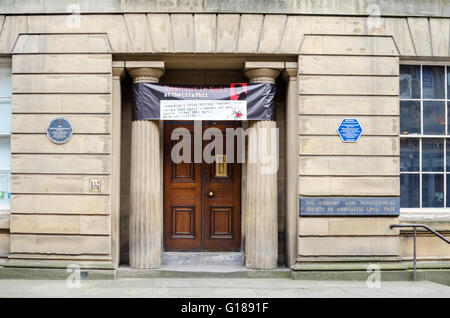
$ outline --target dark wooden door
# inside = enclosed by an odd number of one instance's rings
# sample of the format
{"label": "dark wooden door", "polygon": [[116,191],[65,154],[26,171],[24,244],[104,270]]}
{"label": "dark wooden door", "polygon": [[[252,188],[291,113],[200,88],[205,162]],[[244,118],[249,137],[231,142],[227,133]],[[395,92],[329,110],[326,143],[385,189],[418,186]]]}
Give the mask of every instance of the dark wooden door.
{"label": "dark wooden door", "polygon": [[[224,145],[222,153],[212,153],[212,162],[203,159],[198,163],[194,163],[194,122],[171,122],[167,121],[164,126],[164,238],[166,251],[240,251],[240,201],[241,165],[235,161],[231,163],[227,157],[225,137],[220,142]],[[185,127],[191,134],[191,163],[174,163],[171,156],[172,149],[180,140],[171,140],[172,131],[178,127]],[[202,122],[202,133],[208,128],[216,128],[222,130],[225,136],[226,128],[236,128],[240,126],[240,122],[218,122]],[[210,141],[200,141],[203,151]],[[183,155],[182,150],[178,154]]]}

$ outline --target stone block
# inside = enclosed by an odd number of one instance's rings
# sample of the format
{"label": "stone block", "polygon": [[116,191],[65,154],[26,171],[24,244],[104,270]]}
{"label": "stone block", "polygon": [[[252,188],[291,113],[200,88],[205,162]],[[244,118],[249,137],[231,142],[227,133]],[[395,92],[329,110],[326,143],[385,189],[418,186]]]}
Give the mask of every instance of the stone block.
{"label": "stone block", "polygon": [[55,154],[13,154],[11,157],[11,170],[15,173],[36,173],[87,174],[110,174],[110,155],[87,155]]}
{"label": "stone block", "polygon": [[313,177],[299,176],[299,195],[308,196],[400,196],[400,177],[330,177],[326,176],[320,177]]}
{"label": "stone block", "polygon": [[375,56],[379,55],[384,56],[398,56],[398,52],[392,37],[388,36],[371,36],[325,35],[305,35],[302,47],[301,46],[300,54],[338,55],[360,55]]}
{"label": "stone block", "polygon": [[237,52],[240,53],[256,53],[258,48],[259,41],[263,20],[263,15],[243,14],[241,17],[239,32],[239,36]]}
{"label": "stone block", "polygon": [[284,28],[286,23],[287,15],[265,15],[264,18],[260,40],[259,42],[258,53],[278,53]]}
{"label": "stone block", "polygon": [[316,236],[392,236],[399,235],[399,229],[390,229],[390,224],[398,224],[398,218],[386,217],[325,217],[321,218],[309,217],[299,217],[298,220],[299,237]]}
{"label": "stone block", "polygon": [[107,93],[108,94],[17,94],[13,95],[11,100],[13,113],[109,113],[111,105],[111,94]]}
{"label": "stone block", "polygon": [[[103,134],[111,132],[111,115],[95,115],[91,114],[87,115],[79,114],[69,114],[63,116],[72,123],[74,132],[75,133]],[[47,126],[51,120],[59,116],[52,114],[13,114],[11,120],[11,131],[14,133],[46,133]]]}
{"label": "stone block", "polygon": [[[414,45],[417,56],[429,56],[429,57],[433,56],[432,49],[429,24],[427,18],[417,17],[408,17],[407,19],[410,31]],[[445,31],[442,32],[446,33]]]}
{"label": "stone block", "polygon": [[30,214],[77,214],[100,215],[108,215],[111,209],[110,196],[79,195],[72,195],[20,194],[13,194],[11,200],[11,213]]}
{"label": "stone block", "polygon": [[397,57],[371,56],[332,56],[300,55],[298,61],[298,68],[299,74],[324,75],[376,75],[395,76],[399,74],[399,62]]}
{"label": "stone block", "polygon": [[13,134],[11,137],[11,151],[16,154],[21,153],[45,153],[60,154],[64,153],[71,154],[109,154],[111,151],[111,137],[108,135],[73,135],[71,139],[65,144],[56,144],[50,141],[46,135],[40,134]]}
{"label": "stone block", "polygon": [[399,238],[396,236],[367,236],[363,237],[301,237],[298,241],[298,252],[300,256],[395,256],[399,255],[400,249]]}
{"label": "stone block", "polygon": [[198,15],[194,15],[195,35],[195,49],[197,53],[206,52],[215,52],[216,48],[216,14],[206,14]]}
{"label": "stone block", "polygon": [[398,95],[399,89],[399,81],[398,77],[386,76],[326,76],[304,75],[300,75],[298,81],[300,95],[310,94],[317,95],[388,95],[393,96]]}
{"label": "stone block", "polygon": [[12,215],[11,217],[11,233],[19,233],[23,234],[27,233],[32,234],[75,234],[98,235],[110,235],[110,216],[91,216],[69,215]]}
{"label": "stone block", "polygon": [[109,254],[111,249],[111,241],[109,236],[87,236],[65,235],[36,235],[12,234],[10,239],[11,241],[11,253],[30,253],[53,254]]}
{"label": "stone block", "polygon": [[112,79],[111,75],[93,74],[54,74],[50,75],[46,74],[14,74],[12,81],[12,87],[13,93],[110,93]]}
{"label": "stone block", "polygon": [[399,175],[399,169],[400,165],[398,157],[383,157],[379,156],[375,157],[369,157],[329,156],[301,156],[298,161],[299,165],[299,176],[331,176],[329,175],[337,176],[395,176]]}
{"label": "stone block", "polygon": [[[398,136],[400,131],[399,116],[394,116],[390,117],[384,116],[352,116],[352,118],[356,118],[359,122],[363,129],[363,135],[380,136]],[[343,116],[312,116],[302,115],[299,119],[299,131],[301,135],[337,135],[337,129],[344,118]]]}
{"label": "stone block", "polygon": [[394,96],[341,96],[299,95],[299,113],[302,115],[310,114],[315,115],[325,114],[330,115],[347,115],[351,116],[366,115],[399,115],[399,104],[398,97]]}
{"label": "stone block", "polygon": [[30,55],[13,55],[12,64],[12,72],[15,73],[111,73],[112,58],[110,54],[34,54]]}
{"label": "stone block", "polygon": [[230,14],[224,15],[222,14],[217,16],[217,36],[216,53],[233,53],[236,51],[239,32],[239,28],[240,14]]}
{"label": "stone block", "polygon": [[175,15],[171,15],[172,30],[174,47],[175,52],[194,52],[194,23],[192,14],[177,14]]}
{"label": "stone block", "polygon": [[18,37],[12,53],[16,54],[35,53],[85,53],[110,53],[111,49],[106,34],[20,34]]}
{"label": "stone block", "polygon": [[348,155],[381,156],[399,156],[399,142],[398,137],[365,136],[364,131],[357,143],[344,143],[338,135],[334,136],[300,136],[299,141],[299,155]]}

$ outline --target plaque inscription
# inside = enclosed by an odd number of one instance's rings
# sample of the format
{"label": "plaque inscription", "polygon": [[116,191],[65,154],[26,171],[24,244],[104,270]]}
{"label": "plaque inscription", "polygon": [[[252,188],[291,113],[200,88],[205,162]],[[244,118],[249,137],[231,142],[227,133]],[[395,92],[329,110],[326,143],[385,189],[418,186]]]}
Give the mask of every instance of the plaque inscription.
{"label": "plaque inscription", "polygon": [[369,198],[351,197],[341,197],[337,198],[333,197],[303,197],[299,199],[300,209],[300,216],[398,216],[400,212],[400,201],[399,197],[373,197]]}

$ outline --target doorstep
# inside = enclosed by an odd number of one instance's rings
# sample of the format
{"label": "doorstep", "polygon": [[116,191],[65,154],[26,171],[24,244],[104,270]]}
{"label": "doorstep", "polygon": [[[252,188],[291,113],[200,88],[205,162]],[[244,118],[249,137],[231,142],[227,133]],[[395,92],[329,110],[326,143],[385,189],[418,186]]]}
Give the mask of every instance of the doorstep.
{"label": "doorstep", "polygon": [[257,270],[249,269],[244,266],[230,265],[164,265],[157,269],[134,269],[127,266],[121,266],[116,271],[116,277],[119,278],[290,278],[291,271],[285,267],[281,267],[271,270]]}

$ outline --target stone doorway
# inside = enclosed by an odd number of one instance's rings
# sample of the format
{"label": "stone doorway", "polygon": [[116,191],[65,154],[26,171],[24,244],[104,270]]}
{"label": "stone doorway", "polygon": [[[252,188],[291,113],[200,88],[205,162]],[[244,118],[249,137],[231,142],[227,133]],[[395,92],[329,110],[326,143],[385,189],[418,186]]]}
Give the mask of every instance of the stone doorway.
{"label": "stone doorway", "polygon": [[[130,173],[131,159],[130,157],[132,140],[131,135],[131,95],[130,88],[132,84],[132,80],[129,76],[122,84],[123,93],[122,106],[123,104],[122,119],[122,166],[121,170],[122,180],[121,186],[122,192],[121,199],[121,264],[130,264],[129,255],[130,233],[129,231],[130,197],[128,193],[131,181]],[[280,128],[279,150],[280,160],[280,168],[276,177],[276,182],[275,186],[279,190],[274,192],[278,196],[275,215],[276,221],[272,224],[277,224],[275,235],[275,253],[274,258],[276,267],[278,257],[278,265],[284,264],[285,256],[284,227],[286,210],[285,181],[286,176],[285,171],[285,133],[284,129],[285,117],[285,96],[286,92],[281,77],[277,82],[277,88],[279,92],[276,103],[277,119],[275,125]],[[247,81],[242,70],[238,71],[232,70],[214,70],[209,71],[189,70],[181,70],[169,69],[164,72],[161,82],[176,84],[178,83],[191,84],[223,84],[227,82],[240,82]],[[246,224],[247,212],[242,201],[241,250],[245,252],[247,260],[252,258],[247,255],[249,249],[245,247],[246,233]],[[162,163],[163,161],[163,144],[164,122],[159,122],[160,146],[160,157]],[[242,194],[246,191],[245,178],[243,175],[242,186]],[[164,251],[163,236],[161,232],[161,241],[160,252]],[[273,268],[273,260],[270,266],[261,266],[258,268]],[[260,265],[246,264],[250,268],[256,268]],[[161,186],[163,183],[163,171],[161,166]],[[267,80],[267,77],[262,76],[261,80]],[[244,122],[244,126],[250,124]],[[163,200],[161,192],[161,202]],[[244,174],[244,166],[242,169]]]}

